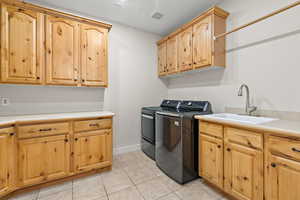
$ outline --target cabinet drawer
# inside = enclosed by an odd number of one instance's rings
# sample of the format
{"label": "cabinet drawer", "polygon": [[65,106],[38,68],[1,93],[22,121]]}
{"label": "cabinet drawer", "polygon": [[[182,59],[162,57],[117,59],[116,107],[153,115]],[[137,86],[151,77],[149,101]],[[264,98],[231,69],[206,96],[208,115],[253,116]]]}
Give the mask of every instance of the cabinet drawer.
{"label": "cabinet drawer", "polygon": [[272,152],[272,154],[273,154],[290,159],[300,160],[300,141],[298,140],[289,139],[277,137],[270,136],[272,137],[269,137],[267,142],[269,150],[268,148],[268,150]]}
{"label": "cabinet drawer", "polygon": [[259,133],[254,132],[240,129],[227,127],[225,129],[225,141],[235,143],[249,147],[257,149],[263,149],[263,135]]}
{"label": "cabinet drawer", "polygon": [[3,134],[13,134],[15,132],[13,127],[8,127],[10,128],[0,128],[0,135]]}
{"label": "cabinet drawer", "polygon": [[223,126],[218,124],[212,123],[201,121],[200,122],[199,128],[201,133],[206,133],[206,134],[221,138],[223,138]]}
{"label": "cabinet drawer", "polygon": [[25,125],[18,127],[18,137],[20,138],[24,138],[37,137],[53,135],[66,134],[69,132],[69,123],[67,122],[63,122],[61,123],[51,123],[43,124],[29,125]]}
{"label": "cabinet drawer", "polygon": [[103,129],[110,129],[112,126],[112,120],[110,119],[94,119],[96,120],[91,120],[75,121],[74,124],[74,131],[77,132],[87,131]]}

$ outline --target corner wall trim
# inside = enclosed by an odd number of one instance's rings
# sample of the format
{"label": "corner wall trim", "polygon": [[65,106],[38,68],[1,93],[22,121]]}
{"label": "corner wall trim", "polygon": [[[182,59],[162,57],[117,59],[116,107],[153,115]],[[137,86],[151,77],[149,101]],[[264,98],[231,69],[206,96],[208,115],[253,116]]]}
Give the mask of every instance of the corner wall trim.
{"label": "corner wall trim", "polygon": [[117,147],[113,149],[113,155],[117,155],[126,153],[135,151],[140,150],[140,146],[142,145],[138,144],[134,144],[136,145],[131,145],[127,146]]}

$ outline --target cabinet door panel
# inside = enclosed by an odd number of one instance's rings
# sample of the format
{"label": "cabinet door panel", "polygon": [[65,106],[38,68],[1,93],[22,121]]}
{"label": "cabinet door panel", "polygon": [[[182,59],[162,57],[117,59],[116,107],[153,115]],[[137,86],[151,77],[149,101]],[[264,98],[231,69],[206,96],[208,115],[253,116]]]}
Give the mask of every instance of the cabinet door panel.
{"label": "cabinet door panel", "polygon": [[0,196],[7,194],[8,192],[12,190],[13,185],[13,181],[12,177],[14,176],[13,173],[12,169],[14,166],[13,158],[14,158],[13,136],[8,135],[13,132],[13,129],[11,128],[12,129],[0,130]]}
{"label": "cabinet door panel", "polygon": [[74,148],[75,156],[75,168],[77,172],[82,172],[100,168],[105,167],[111,165],[112,156],[111,155],[111,131],[96,131],[89,133],[81,133],[75,135],[75,144]]}
{"label": "cabinet door panel", "polygon": [[65,136],[53,136],[49,137],[30,139],[19,140],[19,171],[20,185],[22,186],[35,184],[54,179],[60,178],[68,175],[69,171],[69,156],[70,158],[69,149],[70,149],[69,144],[65,139]]}
{"label": "cabinet door panel", "polygon": [[221,188],[223,188],[223,141],[212,137],[201,134],[199,140],[200,149],[199,156],[200,154],[199,162],[200,170],[199,175],[206,179],[217,186]]}
{"label": "cabinet door panel", "polygon": [[263,153],[257,150],[252,149],[248,148],[238,145],[230,143],[225,143],[224,165],[224,169],[225,183],[224,181],[225,191],[226,191],[239,199],[244,200],[263,200]]}
{"label": "cabinet door panel", "polygon": [[13,83],[20,83],[41,84],[43,78],[42,71],[44,64],[43,34],[44,30],[44,15],[39,13],[2,5],[1,12],[2,29],[1,30],[1,76],[2,82]]}
{"label": "cabinet door panel", "polygon": [[62,177],[67,176],[69,172],[69,164],[70,152],[69,141],[63,136],[60,137],[51,141],[48,140],[47,144],[46,142],[46,148],[47,160],[46,158],[47,168],[46,170],[47,174],[47,179],[54,179]]}
{"label": "cabinet door panel", "polygon": [[158,70],[159,76],[165,75],[167,71],[166,72],[167,68],[167,47],[166,42],[163,43],[158,46]]}
{"label": "cabinet door panel", "polygon": [[273,155],[269,155],[268,166],[266,172],[266,187],[267,191],[266,200],[300,200],[300,163],[298,162],[279,157]]}
{"label": "cabinet door panel", "polygon": [[192,60],[192,31],[193,31],[192,27],[191,27],[179,34],[178,39],[179,44],[178,48],[179,60],[179,70],[181,71],[185,71],[193,69]]}
{"label": "cabinet door panel", "polygon": [[168,74],[172,74],[177,72],[178,68],[178,41],[177,36],[175,36],[167,40],[167,70]]}
{"label": "cabinet door panel", "polygon": [[46,60],[47,82],[48,84],[71,85],[76,85],[79,77],[79,69],[78,65],[79,59],[79,26],[77,22],[69,21],[64,19],[47,16],[46,19],[46,41],[47,45]]}
{"label": "cabinet door panel", "polygon": [[211,65],[212,56],[211,55],[212,47],[212,43],[211,36],[212,38],[211,21],[211,16],[208,17],[202,20],[193,26],[193,63],[195,68]]}
{"label": "cabinet door panel", "polygon": [[88,86],[107,86],[107,29],[105,29],[93,26],[85,25],[81,25],[81,57],[82,79],[82,84]]}

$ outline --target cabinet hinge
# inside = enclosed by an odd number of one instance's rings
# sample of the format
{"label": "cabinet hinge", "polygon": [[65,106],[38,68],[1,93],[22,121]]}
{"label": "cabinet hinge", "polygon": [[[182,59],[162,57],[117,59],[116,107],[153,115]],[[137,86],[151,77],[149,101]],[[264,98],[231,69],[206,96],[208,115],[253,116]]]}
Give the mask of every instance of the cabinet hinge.
{"label": "cabinet hinge", "polygon": [[7,173],[7,179],[11,178],[10,177],[10,173]]}

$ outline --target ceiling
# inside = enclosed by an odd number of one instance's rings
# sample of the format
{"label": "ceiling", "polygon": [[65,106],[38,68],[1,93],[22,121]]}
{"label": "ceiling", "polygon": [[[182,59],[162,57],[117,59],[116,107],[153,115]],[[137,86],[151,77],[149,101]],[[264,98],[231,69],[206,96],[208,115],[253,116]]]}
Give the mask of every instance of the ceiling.
{"label": "ceiling", "polygon": [[[79,14],[88,16],[110,22],[116,22],[134,27],[146,31],[158,34],[163,36],[174,30],[179,26],[187,22],[191,19],[199,15],[203,11],[224,0],[25,0],[25,1],[45,6],[64,10]],[[160,20],[154,19],[151,17],[154,12],[159,12],[164,15]]]}

